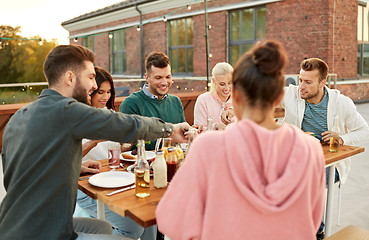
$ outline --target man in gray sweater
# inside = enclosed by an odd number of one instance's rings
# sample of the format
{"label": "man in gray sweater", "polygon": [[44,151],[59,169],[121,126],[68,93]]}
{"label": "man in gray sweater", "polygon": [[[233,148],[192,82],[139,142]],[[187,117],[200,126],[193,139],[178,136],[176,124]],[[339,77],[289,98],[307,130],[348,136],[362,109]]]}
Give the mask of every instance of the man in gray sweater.
{"label": "man in gray sweater", "polygon": [[[54,48],[47,57],[44,64],[44,73],[49,85],[49,89],[43,90],[38,100],[17,111],[7,124],[3,136],[2,159],[4,175],[4,185],[7,193],[0,207],[0,239],[92,239],[90,235],[83,233],[76,233],[76,225],[90,224],[80,219],[78,223],[74,221],[72,216],[74,211],[82,158],[81,141],[84,138],[96,140],[100,139],[121,142],[135,142],[139,139],[150,140],[171,136],[175,141],[185,142],[184,131],[189,129],[188,123],[172,124],[166,123],[159,119],[116,113],[103,109],[98,109],[88,106],[91,100],[90,94],[96,89],[93,52],[81,46],[73,45],[61,45]],[[93,229],[86,233],[111,233],[111,228],[106,231]],[[99,222],[94,226],[99,226],[100,220],[94,220]],[[98,239],[104,239],[101,234]]]}

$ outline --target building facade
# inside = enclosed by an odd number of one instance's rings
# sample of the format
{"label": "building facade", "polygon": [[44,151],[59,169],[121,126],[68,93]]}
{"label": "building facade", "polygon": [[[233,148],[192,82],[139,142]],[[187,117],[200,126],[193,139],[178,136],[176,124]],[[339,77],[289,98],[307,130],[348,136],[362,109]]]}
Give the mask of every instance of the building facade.
{"label": "building facade", "polygon": [[369,47],[368,10],[366,1],[348,0],[251,0],[247,1],[233,0],[129,0],[85,14],[62,23],[62,26],[70,32],[71,44],[82,44],[96,52],[96,64],[109,70],[115,79],[141,79],[144,73],[143,66],[144,59],[151,51],[162,51],[170,57],[174,78],[193,82],[189,84],[204,90],[203,85],[193,80],[204,80],[216,63],[225,61],[235,65],[239,57],[257,41],[261,39],[275,39],[283,43],[289,57],[289,63],[285,73],[296,79],[300,62],[306,58],[315,57],[321,58],[329,64],[331,78],[337,78],[337,88],[346,95],[357,101],[369,100]]}

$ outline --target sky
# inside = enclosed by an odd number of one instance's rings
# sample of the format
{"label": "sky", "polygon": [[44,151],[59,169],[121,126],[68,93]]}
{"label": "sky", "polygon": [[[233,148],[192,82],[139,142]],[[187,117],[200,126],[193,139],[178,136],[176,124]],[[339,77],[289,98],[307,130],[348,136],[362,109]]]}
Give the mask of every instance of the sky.
{"label": "sky", "polygon": [[46,40],[58,39],[59,44],[69,44],[69,38],[68,40],[69,33],[61,25],[62,22],[95,10],[123,1],[124,0],[0,0],[0,25],[9,25],[13,27],[21,26],[21,36],[29,38],[37,35]]}

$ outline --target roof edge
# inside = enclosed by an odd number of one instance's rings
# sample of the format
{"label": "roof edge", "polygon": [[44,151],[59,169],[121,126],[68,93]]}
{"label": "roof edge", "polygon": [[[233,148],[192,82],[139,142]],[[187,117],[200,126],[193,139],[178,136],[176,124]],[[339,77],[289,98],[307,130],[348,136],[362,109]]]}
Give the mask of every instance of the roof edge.
{"label": "roof edge", "polygon": [[159,0],[130,0],[118,3],[90,12],[71,19],[63,22],[60,24],[63,26],[77,22],[102,15],[113,12],[117,11],[134,6],[143,4],[151,2],[158,1]]}

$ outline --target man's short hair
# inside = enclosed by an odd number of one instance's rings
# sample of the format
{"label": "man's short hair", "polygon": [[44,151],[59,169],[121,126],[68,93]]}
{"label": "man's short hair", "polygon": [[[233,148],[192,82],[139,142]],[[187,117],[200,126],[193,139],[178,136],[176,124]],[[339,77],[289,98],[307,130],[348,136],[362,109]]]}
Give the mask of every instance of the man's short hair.
{"label": "man's short hair", "polygon": [[301,63],[300,67],[305,71],[309,71],[318,70],[320,74],[320,82],[321,80],[325,80],[327,79],[329,67],[328,67],[327,63],[322,60],[318,58],[310,58],[301,62]]}
{"label": "man's short hair", "polygon": [[164,68],[171,64],[170,63],[169,58],[164,53],[158,52],[152,52],[146,57],[145,62],[146,74],[150,73],[152,65],[153,66],[159,68]]}
{"label": "man's short hair", "polygon": [[49,84],[50,87],[57,84],[60,77],[66,72],[70,70],[77,74],[84,68],[84,62],[87,61],[94,63],[95,59],[94,53],[90,50],[82,46],[78,45],[59,45],[50,51],[44,63],[43,69],[45,77]]}

